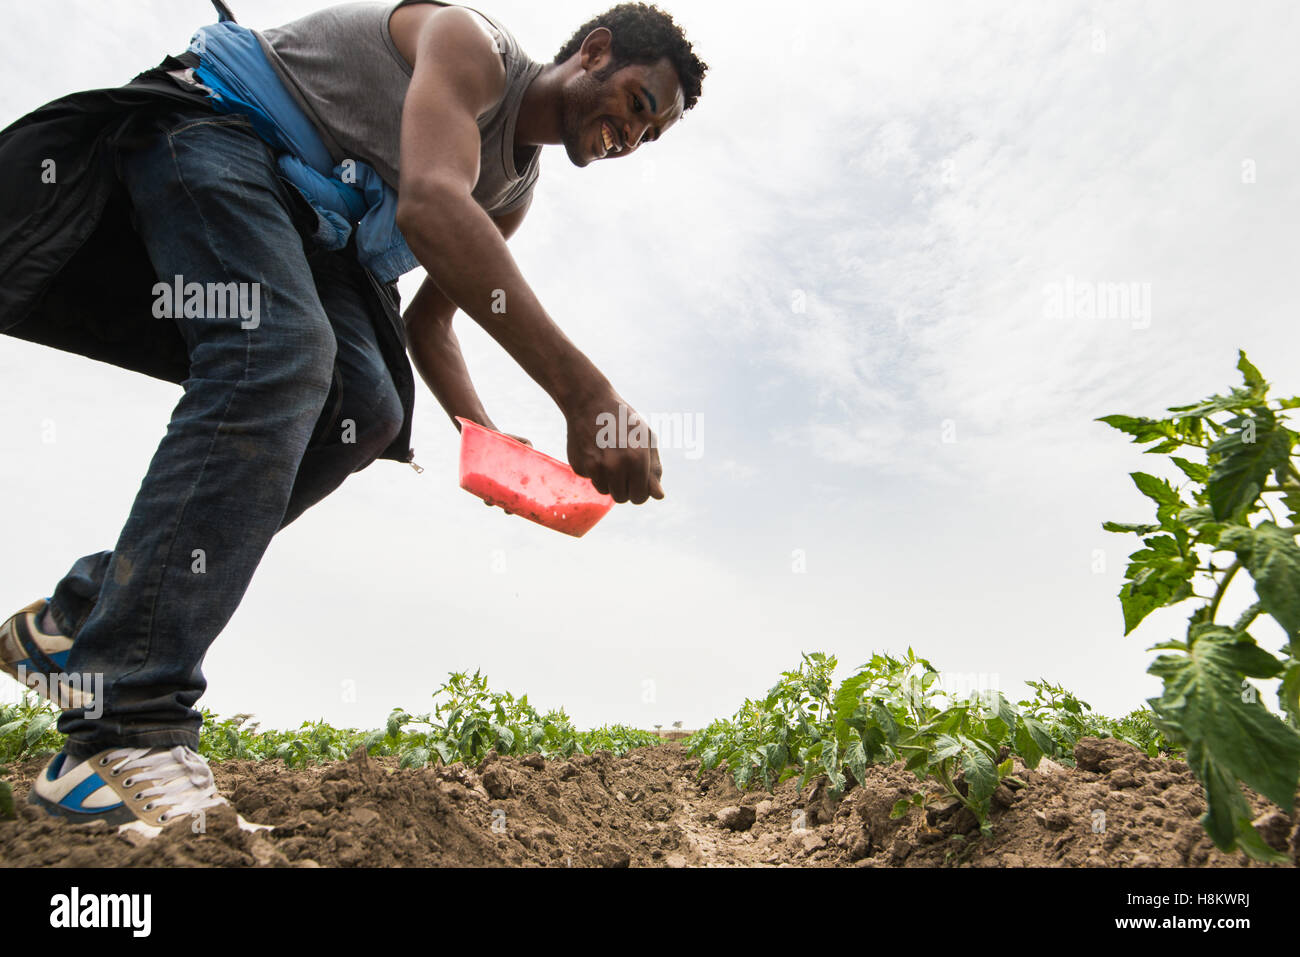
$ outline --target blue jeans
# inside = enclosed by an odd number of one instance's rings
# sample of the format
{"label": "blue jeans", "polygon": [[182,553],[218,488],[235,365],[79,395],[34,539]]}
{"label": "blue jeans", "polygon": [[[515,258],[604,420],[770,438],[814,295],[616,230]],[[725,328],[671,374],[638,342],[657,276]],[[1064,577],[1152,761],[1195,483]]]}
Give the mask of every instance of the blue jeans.
{"label": "blue jeans", "polygon": [[79,559],[52,592],[52,615],[63,632],[75,638],[67,665],[69,673],[103,676],[102,713],[96,718],[72,708],[59,719],[68,753],[79,760],[108,747],[197,747],[201,716],[193,707],[207,687],[200,668],[206,651],[234,614],[272,537],[391,445],[403,424],[403,410],[365,307],[368,279],[350,251],[318,252],[295,223],[293,187],[279,177],[272,153],[243,117],[192,111],[168,115],[149,136],[118,157],[118,172],[133,204],[135,224],[161,283],[239,283],[245,300],[258,303],[255,317],[207,305],[156,321],[177,323],[188,347],[189,376],[114,549]]}

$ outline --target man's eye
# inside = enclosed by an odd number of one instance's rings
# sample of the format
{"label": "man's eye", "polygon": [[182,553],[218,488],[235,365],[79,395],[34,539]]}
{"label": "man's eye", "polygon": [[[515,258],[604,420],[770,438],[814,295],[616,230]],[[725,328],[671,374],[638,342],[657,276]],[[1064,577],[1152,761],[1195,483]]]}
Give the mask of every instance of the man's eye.
{"label": "man's eye", "polygon": [[641,101],[635,96],[633,98],[634,110],[637,112],[641,112],[643,108]]}

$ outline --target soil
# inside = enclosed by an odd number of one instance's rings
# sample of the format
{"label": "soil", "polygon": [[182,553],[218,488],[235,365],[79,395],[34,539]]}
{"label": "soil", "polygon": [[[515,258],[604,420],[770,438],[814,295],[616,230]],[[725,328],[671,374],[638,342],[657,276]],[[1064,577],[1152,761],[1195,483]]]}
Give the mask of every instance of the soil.
{"label": "soil", "polygon": [[[1075,750],[1076,768],[1045,761],[1033,772],[1016,763],[1017,785],[1002,785],[994,799],[992,837],[982,837],[970,812],[939,800],[896,821],[889,817],[894,802],[915,792],[919,781],[899,765],[874,767],[866,780],[835,801],[821,778],[799,791],[790,780],[770,792],[739,793],[724,771],[705,771],[677,742],[634,751],[619,759],[606,752],[554,761],[491,755],[476,769],[458,765],[398,770],[396,758],[370,758],[360,751],[348,762],[297,771],[277,762],[232,761],[212,765],[218,784],[247,820],[276,825],[275,831],[252,834],[239,830],[231,810],[209,814],[203,834],[181,824],[150,840],[101,825],[69,825],[25,803],[28,783],[45,762],[37,758],[10,770],[20,817],[0,823],[0,866],[191,866],[350,867],[354,866],[839,867],[1039,866],[1218,867],[1249,864],[1243,854],[1226,855],[1215,849],[1197,820],[1205,809],[1200,788],[1183,762],[1151,758],[1123,742],[1084,738]],[[1262,834],[1295,865],[1300,856],[1300,818],[1250,794]]]}

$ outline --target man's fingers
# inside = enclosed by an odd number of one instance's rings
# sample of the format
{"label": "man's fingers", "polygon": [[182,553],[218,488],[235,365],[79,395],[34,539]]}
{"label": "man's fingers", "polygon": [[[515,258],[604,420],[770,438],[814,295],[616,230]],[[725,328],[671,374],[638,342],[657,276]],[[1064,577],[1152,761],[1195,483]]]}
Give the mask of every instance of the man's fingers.
{"label": "man's fingers", "polygon": [[657,447],[652,452],[648,488],[649,496],[657,500],[661,500],[665,497],[662,485],[663,468]]}
{"label": "man's fingers", "polygon": [[639,468],[631,478],[628,485],[628,493],[629,501],[636,505],[642,505],[647,501],[649,494],[649,475]]}
{"label": "man's fingers", "polygon": [[628,477],[624,469],[618,469],[611,477],[609,494],[613,497],[616,503],[622,504],[628,502]]}

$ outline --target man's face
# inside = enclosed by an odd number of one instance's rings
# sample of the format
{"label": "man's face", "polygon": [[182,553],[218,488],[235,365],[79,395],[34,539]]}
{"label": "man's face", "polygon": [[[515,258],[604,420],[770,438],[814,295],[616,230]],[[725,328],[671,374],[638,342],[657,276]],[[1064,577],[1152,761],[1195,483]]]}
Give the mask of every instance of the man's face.
{"label": "man's face", "polygon": [[681,117],[684,105],[684,95],[675,71],[667,59],[649,65],[631,64],[612,73],[607,30],[601,28],[589,36],[581,51],[583,70],[565,86],[563,102],[563,142],[572,162],[581,168],[595,160],[620,158],[629,155],[644,143],[656,140]]}

